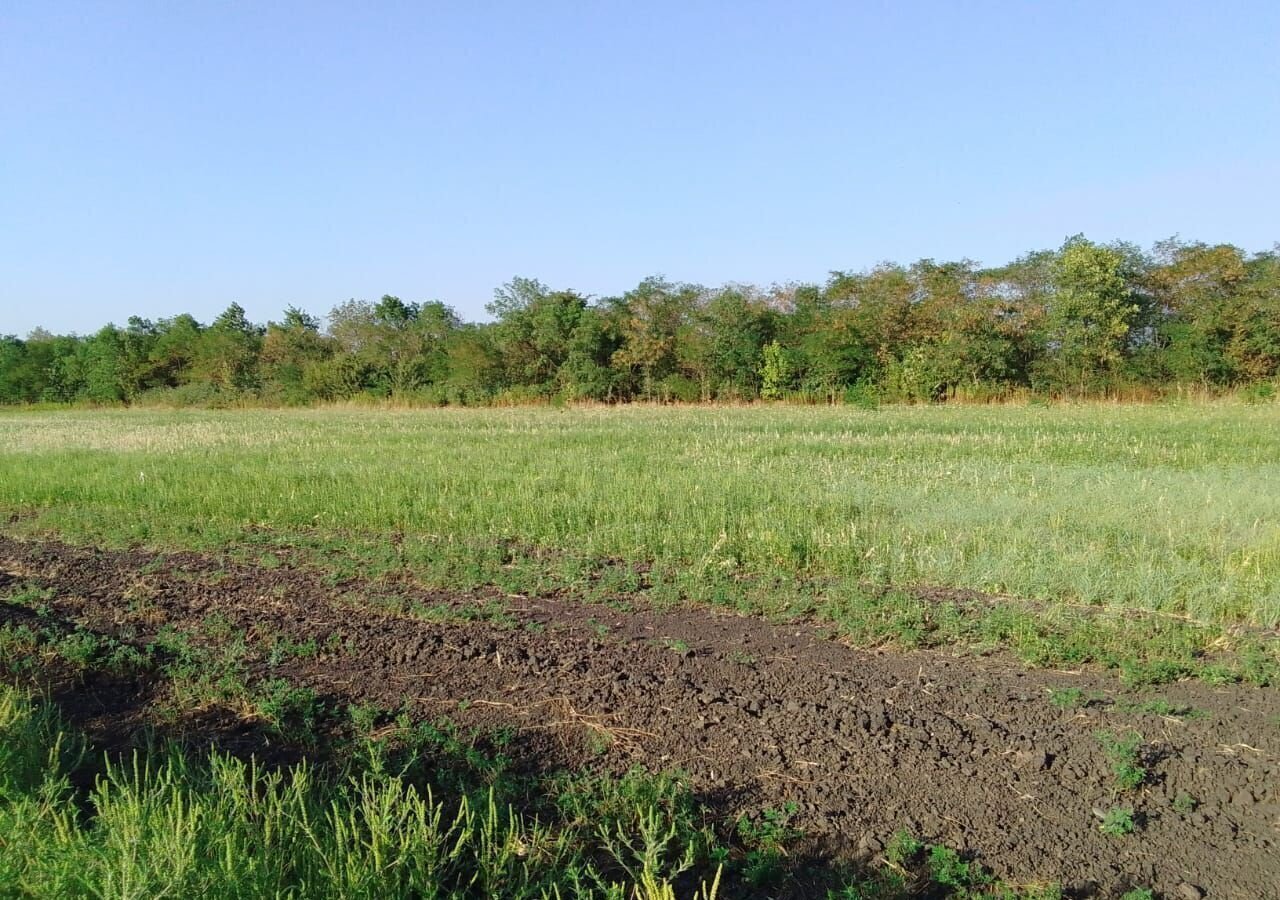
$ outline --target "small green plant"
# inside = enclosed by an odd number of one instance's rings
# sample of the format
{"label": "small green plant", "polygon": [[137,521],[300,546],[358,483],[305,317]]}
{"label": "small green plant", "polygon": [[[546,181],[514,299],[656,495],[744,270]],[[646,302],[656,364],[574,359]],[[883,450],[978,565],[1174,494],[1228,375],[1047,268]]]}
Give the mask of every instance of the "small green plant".
{"label": "small green plant", "polygon": [[1120,900],[1155,900],[1155,894],[1150,888],[1139,888],[1130,890],[1120,896]]}
{"label": "small green plant", "polygon": [[353,643],[348,640],[345,641],[339,633],[335,632],[330,634],[325,640],[323,646],[325,653],[335,655],[344,652],[351,652],[354,647]]}
{"label": "small green plant", "polygon": [[202,624],[202,631],[206,637],[218,642],[230,640],[235,633],[234,625],[226,615],[220,612],[214,612],[205,618]]}
{"label": "small green plant", "polygon": [[54,646],[55,652],[74,667],[81,670],[90,668],[102,649],[102,644],[98,636],[90,632],[78,630],[67,634],[57,641]]}
{"label": "small green plant", "polygon": [[1195,669],[1191,664],[1179,660],[1161,659],[1150,660],[1130,659],[1120,663],[1121,679],[1130,686],[1141,687],[1168,684],[1195,673]]}
{"label": "small green plant", "polygon": [[670,650],[681,655],[685,655],[690,652],[690,648],[687,642],[679,639],[667,638],[662,638],[661,643]]}
{"label": "small green plant", "polygon": [[1136,732],[1129,732],[1122,736],[1109,731],[1097,731],[1096,735],[1110,764],[1116,790],[1122,792],[1134,790],[1143,783],[1147,775],[1147,769],[1141,765],[1140,752],[1142,737]]}
{"label": "small green plant", "polygon": [[38,634],[27,625],[15,625],[7,624],[0,627],[0,670],[15,674],[26,673],[37,665],[36,652],[40,643]]}
{"label": "small green plant", "polygon": [[779,809],[770,808],[762,811],[758,819],[752,820],[744,816],[739,818],[736,824],[737,834],[747,849],[742,868],[742,874],[746,881],[754,886],[761,886],[777,881],[783,870],[782,861],[785,856],[787,845],[802,836],[802,832],[791,827],[790,822],[798,809],[797,804],[789,803]]}
{"label": "small green plant", "polygon": [[1128,806],[1117,806],[1109,809],[1104,813],[1099,829],[1103,834],[1114,837],[1126,836],[1136,831],[1136,825],[1133,808]]}
{"label": "small green plant", "polygon": [[48,602],[53,600],[56,592],[50,588],[45,588],[34,582],[24,582],[9,593],[0,595],[0,599],[11,604],[41,610],[46,609]]}
{"label": "small green plant", "polygon": [[273,679],[261,684],[256,692],[254,704],[258,713],[282,734],[289,733],[310,743],[321,710],[318,698],[311,689],[292,685],[284,679]]}
{"label": "small green plant", "polygon": [[268,666],[272,668],[277,667],[289,659],[312,659],[319,655],[320,649],[317,643],[313,638],[303,642],[297,642],[281,637],[272,642],[270,651],[268,655]]}
{"label": "small green plant", "polygon": [[1177,794],[1172,803],[1172,808],[1181,815],[1188,815],[1196,810],[1199,804],[1198,799],[1184,791]]}
{"label": "small green plant", "polygon": [[1049,696],[1051,704],[1061,709],[1066,709],[1073,708],[1080,705],[1083,699],[1083,691],[1079,688],[1066,688],[1064,689],[1050,689]]}
{"label": "small green plant", "polygon": [[372,704],[350,704],[347,708],[347,715],[353,731],[359,736],[367,736],[373,731],[381,713],[378,707]]}
{"label": "small green plant", "polygon": [[1203,716],[1204,712],[1186,704],[1173,704],[1165,698],[1159,697],[1137,703],[1131,703],[1121,704],[1117,707],[1122,711],[1127,712],[1147,713],[1168,718],[1197,718]]}
{"label": "small green plant", "polygon": [[611,733],[606,730],[600,729],[590,729],[587,734],[587,740],[588,746],[592,753],[597,756],[602,756],[607,754],[614,744],[614,739]]}
{"label": "small green plant", "polygon": [[903,828],[892,835],[886,847],[885,858],[892,865],[901,867],[910,860],[924,848],[925,844]]}
{"label": "small green plant", "polygon": [[[21,826],[25,840],[0,843],[0,869],[20,873],[25,895],[47,897],[119,895],[122,882],[131,896],[256,897],[265,896],[597,897],[675,900],[674,879],[681,878],[680,897],[714,899],[725,854],[712,854],[714,835],[701,824],[701,809],[679,779],[636,772],[620,778],[571,779],[546,783],[552,804],[541,819],[513,807],[500,780],[441,800],[435,777],[412,783],[379,759],[338,758],[331,767],[303,763],[274,768],[172,745],[106,763],[92,787],[72,787],[72,777],[92,755],[78,734],[68,732],[52,706],[0,684],[0,817],[8,833]],[[428,753],[449,749],[426,732],[401,737]],[[414,774],[414,780],[435,770],[432,762]],[[102,859],[119,859],[119,865],[103,867]]]}
{"label": "small green plant", "polygon": [[964,892],[979,888],[991,882],[990,876],[974,863],[964,861],[956,850],[942,845],[932,845],[929,850],[927,865],[930,877],[935,883]]}

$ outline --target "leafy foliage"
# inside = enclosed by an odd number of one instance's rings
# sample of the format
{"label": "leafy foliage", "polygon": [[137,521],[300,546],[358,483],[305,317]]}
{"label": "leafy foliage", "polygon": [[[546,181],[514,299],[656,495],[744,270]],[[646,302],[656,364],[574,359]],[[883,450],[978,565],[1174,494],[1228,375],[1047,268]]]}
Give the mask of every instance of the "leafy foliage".
{"label": "leafy foliage", "polygon": [[680,401],[775,399],[935,402],[957,396],[984,399],[1028,392],[1073,396],[1168,391],[1185,385],[1212,390],[1246,388],[1251,399],[1273,398],[1280,369],[1280,256],[1275,251],[1249,255],[1234,246],[1163,241],[1146,253],[1127,243],[1101,245],[1075,235],[1056,250],[1032,252],[1003,267],[983,269],[969,261],[884,264],[865,272],[834,271],[826,283],[759,288],[738,283],[715,289],[650,277],[620,296],[598,300],[519,277],[495,290],[490,323],[466,324],[444,302],[407,302],[388,294],[375,302],[351,299],[330,310],[324,330],[318,318],[291,306],[280,321],[257,327],[234,302],[207,327],[185,314],[154,322],[133,316],[124,329],[110,324],[87,336],[0,336],[0,403],[71,402],[223,406],[251,402],[288,405],[365,396],[439,404],[508,403],[551,400]]}

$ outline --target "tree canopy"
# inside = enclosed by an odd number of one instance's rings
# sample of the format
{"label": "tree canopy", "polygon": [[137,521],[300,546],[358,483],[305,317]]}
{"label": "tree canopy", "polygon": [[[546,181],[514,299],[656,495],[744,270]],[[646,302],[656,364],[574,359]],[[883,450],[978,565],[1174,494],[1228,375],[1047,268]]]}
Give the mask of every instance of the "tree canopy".
{"label": "tree canopy", "polygon": [[467,323],[443,301],[408,302],[388,293],[376,301],[352,299],[336,304],[323,319],[293,305],[264,326],[250,322],[243,307],[233,302],[207,326],[185,312],[156,321],[131,316],[123,328],[110,323],[86,335],[0,335],[0,404],[49,402],[214,404],[247,400],[288,405],[364,396],[462,404],[547,400],[694,401],[774,399],[939,401],[954,397],[998,397],[1028,390],[1053,395],[1100,396],[1139,388],[1158,392],[1176,385],[1272,392],[1280,375],[1280,249],[1251,254],[1231,245],[1166,240],[1145,251],[1126,243],[1100,244],[1075,235],[1057,249],[1031,252],[1001,267],[983,268],[970,261],[886,263],[861,272],[833,271],[823,284],[699,286],[651,276],[620,296],[597,298],[518,277],[495,290],[487,323]]}

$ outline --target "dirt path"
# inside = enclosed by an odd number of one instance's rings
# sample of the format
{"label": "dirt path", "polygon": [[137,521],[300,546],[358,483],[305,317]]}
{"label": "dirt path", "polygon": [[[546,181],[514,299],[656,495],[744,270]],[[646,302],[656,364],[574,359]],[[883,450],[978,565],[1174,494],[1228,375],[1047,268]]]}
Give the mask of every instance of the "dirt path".
{"label": "dirt path", "polygon": [[[0,581],[37,583],[53,592],[49,603],[62,617],[105,632],[146,638],[164,625],[194,629],[216,613],[254,642],[283,634],[295,641],[341,641],[349,650],[285,662],[279,670],[330,698],[410,707],[422,717],[447,716],[464,724],[507,725],[544,736],[557,764],[683,769],[707,801],[727,811],[798,804],[796,823],[828,852],[851,857],[874,855],[898,828],[969,851],[1011,883],[1060,881],[1073,896],[1114,896],[1133,886],[1149,886],[1170,897],[1280,898],[1280,691],[1188,682],[1135,693],[1104,673],[1031,672],[1001,660],[941,654],[858,651],[828,640],[814,627],[776,624],[704,610],[621,610],[551,598],[500,598],[432,593],[396,585],[399,598],[452,614],[437,622],[360,603],[361,596],[387,596],[387,585],[326,585],[319,576],[290,568],[240,567],[193,555],[105,552],[0,538]],[[1133,794],[1116,796],[1111,768],[1095,732],[1140,732],[1148,780]],[[1124,838],[1100,834],[1098,812],[1117,804],[1132,804],[1141,827]],[[1133,707],[1156,697],[1196,715],[1156,715]],[[1050,690],[1075,690],[1094,702],[1061,708],[1050,701]],[[1197,801],[1193,811],[1175,801],[1181,794]]]}

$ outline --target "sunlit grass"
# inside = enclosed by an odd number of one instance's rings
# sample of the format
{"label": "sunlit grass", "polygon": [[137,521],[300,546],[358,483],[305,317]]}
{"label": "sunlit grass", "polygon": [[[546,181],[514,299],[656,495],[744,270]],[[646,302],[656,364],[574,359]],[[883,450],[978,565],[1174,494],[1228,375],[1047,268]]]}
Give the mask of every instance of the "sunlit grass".
{"label": "sunlit grass", "polygon": [[468,547],[503,539],[578,555],[651,562],[658,572],[752,579],[802,578],[829,585],[944,585],[1045,600],[1157,610],[1208,622],[1280,623],[1280,407],[1223,403],[1147,406],[820,408],[595,408],[495,410],[79,411],[0,414],[0,507],[39,514],[39,525],[79,539],[203,547],[236,540],[249,525],[319,535],[404,533],[407,538]]}
{"label": "sunlit grass", "polygon": [[[223,898],[542,898],[568,896],[621,900],[675,900],[671,880],[697,863],[709,873],[710,885],[681,895],[711,900],[720,872],[705,855],[710,833],[700,830],[687,788],[670,780],[634,774],[621,779],[571,782],[556,799],[569,811],[552,825],[497,801],[495,787],[441,800],[431,788],[389,773],[373,740],[335,772],[303,763],[281,769],[222,755],[184,754],[178,746],[107,763],[91,790],[76,792],[72,778],[87,760],[84,742],[61,722],[53,708],[0,683],[0,893],[7,897],[94,898],[218,897]],[[602,818],[614,831],[596,832]]]}

